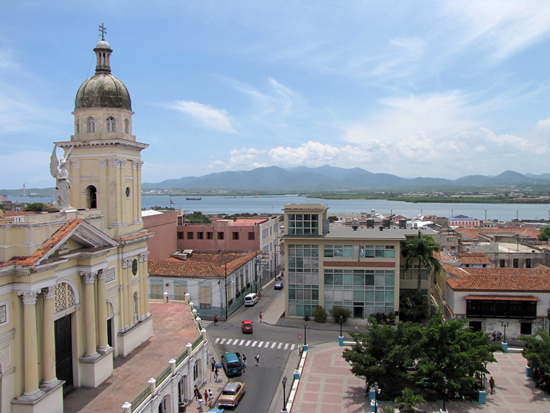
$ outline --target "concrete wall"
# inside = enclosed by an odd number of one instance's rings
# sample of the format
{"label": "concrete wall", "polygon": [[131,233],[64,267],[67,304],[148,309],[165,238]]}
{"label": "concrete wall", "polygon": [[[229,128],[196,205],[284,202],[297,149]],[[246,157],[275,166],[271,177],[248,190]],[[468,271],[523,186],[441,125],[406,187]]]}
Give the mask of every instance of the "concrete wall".
{"label": "concrete wall", "polygon": [[148,230],[153,233],[156,233],[154,237],[148,240],[148,245],[150,254],[148,260],[162,260],[169,257],[177,251],[177,211],[172,211],[157,215],[145,216],[143,218],[144,229]]}

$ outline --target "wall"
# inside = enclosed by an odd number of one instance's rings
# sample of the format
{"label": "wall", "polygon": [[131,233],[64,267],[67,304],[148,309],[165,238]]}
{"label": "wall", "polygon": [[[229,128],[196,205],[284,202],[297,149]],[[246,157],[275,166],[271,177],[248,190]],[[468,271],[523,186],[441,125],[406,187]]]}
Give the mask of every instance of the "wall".
{"label": "wall", "polygon": [[145,216],[143,218],[144,229],[148,230],[153,233],[156,233],[154,237],[148,240],[149,256],[149,260],[162,260],[169,257],[177,251],[177,211],[172,211],[157,215]]}

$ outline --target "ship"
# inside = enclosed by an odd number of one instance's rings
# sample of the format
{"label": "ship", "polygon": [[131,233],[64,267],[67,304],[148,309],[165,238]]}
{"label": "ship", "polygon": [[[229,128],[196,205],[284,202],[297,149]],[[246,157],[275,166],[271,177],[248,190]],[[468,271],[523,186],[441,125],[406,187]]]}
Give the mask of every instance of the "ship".
{"label": "ship", "polygon": [[198,201],[202,199],[201,197],[187,197],[186,200],[191,201]]}

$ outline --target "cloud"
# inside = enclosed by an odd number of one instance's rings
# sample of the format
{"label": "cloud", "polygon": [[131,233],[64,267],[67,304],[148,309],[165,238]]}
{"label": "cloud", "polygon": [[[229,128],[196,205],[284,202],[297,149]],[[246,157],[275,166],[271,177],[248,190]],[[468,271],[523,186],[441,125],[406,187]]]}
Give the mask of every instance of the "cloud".
{"label": "cloud", "polygon": [[546,119],[539,120],[536,125],[536,130],[539,131],[543,131],[550,130],[550,117]]}
{"label": "cloud", "polygon": [[269,155],[273,163],[284,167],[297,166],[305,166],[314,167],[333,164],[343,156],[347,155],[351,152],[348,146],[344,150],[327,144],[323,144],[318,142],[308,141],[308,142],[296,148],[288,147],[278,147],[270,150]]}
{"label": "cloud", "polygon": [[231,133],[237,133],[233,127],[231,119],[226,110],[222,109],[221,110],[215,109],[208,105],[190,101],[176,101],[176,102],[168,106],[173,109],[177,110],[193,118],[205,126],[222,132]]}

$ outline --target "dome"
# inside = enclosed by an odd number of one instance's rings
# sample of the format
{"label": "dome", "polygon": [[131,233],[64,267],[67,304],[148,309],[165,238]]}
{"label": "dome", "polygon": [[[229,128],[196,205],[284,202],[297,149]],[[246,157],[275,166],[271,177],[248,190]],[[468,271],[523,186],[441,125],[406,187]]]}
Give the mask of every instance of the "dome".
{"label": "dome", "polygon": [[84,82],[80,87],[76,95],[75,104],[75,109],[105,107],[126,109],[131,111],[131,101],[129,93],[125,85],[115,77],[108,73],[96,73],[95,75]]}
{"label": "dome", "polygon": [[109,43],[102,39],[97,43],[95,48],[98,49],[109,49],[110,51],[110,47]]}

